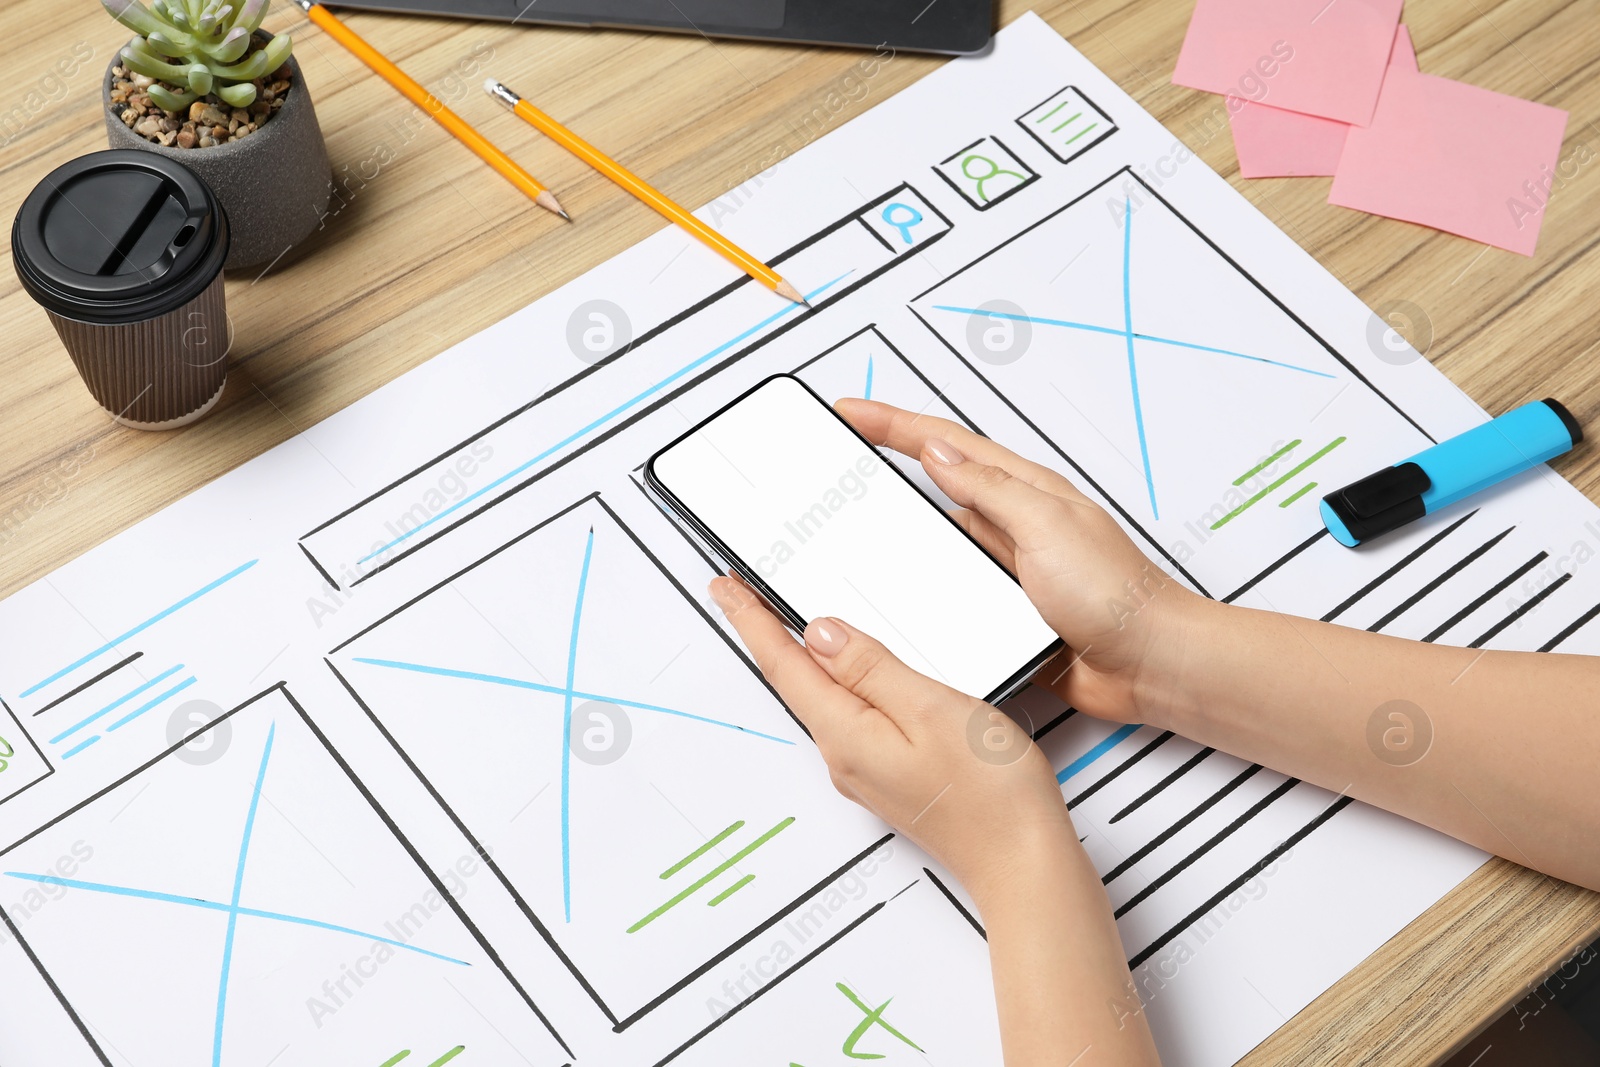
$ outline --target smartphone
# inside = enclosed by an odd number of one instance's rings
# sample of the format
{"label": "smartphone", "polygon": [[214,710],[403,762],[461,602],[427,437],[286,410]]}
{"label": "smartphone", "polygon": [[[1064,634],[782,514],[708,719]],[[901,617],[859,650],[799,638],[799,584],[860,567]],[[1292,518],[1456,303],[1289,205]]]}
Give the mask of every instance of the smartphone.
{"label": "smartphone", "polygon": [[908,665],[965,693],[996,703],[1015,692],[1063,646],[1012,576],[931,499],[796,376],[777,374],[754,387],[658,452],[645,467],[647,486],[703,541],[798,631],[817,616],[835,616],[878,639]]}

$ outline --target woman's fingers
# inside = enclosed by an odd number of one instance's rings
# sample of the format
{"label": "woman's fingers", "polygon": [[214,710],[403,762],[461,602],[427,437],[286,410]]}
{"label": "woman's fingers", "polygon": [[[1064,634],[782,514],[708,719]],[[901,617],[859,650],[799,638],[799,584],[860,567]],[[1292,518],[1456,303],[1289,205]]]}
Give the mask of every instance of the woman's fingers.
{"label": "woman's fingers", "polygon": [[920,457],[925,469],[938,487],[956,503],[975,512],[1013,543],[1037,543],[1059,534],[1072,504],[1017,477],[1003,467],[983,463],[966,457],[952,443],[939,439],[928,439]]}
{"label": "woman's fingers", "polygon": [[945,440],[979,463],[1002,467],[1016,477],[1049,493],[1080,501],[1086,499],[1069,481],[1053,470],[1022,458],[1006,448],[952,421],[933,416],[909,411],[875,401],[847,398],[836,402],[835,409],[862,434],[875,444],[884,445],[913,458],[919,458],[929,440]]}
{"label": "woman's fingers", "polygon": [[854,721],[872,710],[860,699],[836,683],[786,628],[744,584],[731,578],[721,577],[712,580],[709,590],[752,655],[760,671],[821,746],[841,737]]}
{"label": "woman's fingers", "polygon": [[909,737],[915,721],[936,709],[960,708],[964,705],[978,706],[981,702],[913,670],[875,639],[837,619],[829,617],[813,620],[805,630],[806,647],[814,660],[833,681],[887,716]]}

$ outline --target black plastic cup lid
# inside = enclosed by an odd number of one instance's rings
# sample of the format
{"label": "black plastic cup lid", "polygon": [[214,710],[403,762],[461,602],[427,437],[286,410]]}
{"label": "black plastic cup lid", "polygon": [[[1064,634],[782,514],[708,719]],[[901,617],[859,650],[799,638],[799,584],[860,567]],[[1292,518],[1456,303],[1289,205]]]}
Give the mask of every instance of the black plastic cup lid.
{"label": "black plastic cup lid", "polygon": [[154,153],[135,150],[109,150],[80,157],[51,172],[28,196],[16,215],[12,235],[13,263],[24,289],[43,307],[67,319],[118,326],[148,320],[181,308],[202,293],[222,269],[230,245],[226,215],[210,186],[184,165]]}

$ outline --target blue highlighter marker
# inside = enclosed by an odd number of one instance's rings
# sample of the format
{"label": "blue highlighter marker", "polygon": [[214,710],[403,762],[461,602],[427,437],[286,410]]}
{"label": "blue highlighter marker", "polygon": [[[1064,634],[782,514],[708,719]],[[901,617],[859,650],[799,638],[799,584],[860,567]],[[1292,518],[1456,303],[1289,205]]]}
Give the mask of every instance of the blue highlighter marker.
{"label": "blue highlighter marker", "polygon": [[1425,516],[1570,450],[1582,440],[1582,429],[1567,409],[1554,399],[1532,402],[1325,496],[1320,505],[1321,518],[1334,539],[1351,548]]}

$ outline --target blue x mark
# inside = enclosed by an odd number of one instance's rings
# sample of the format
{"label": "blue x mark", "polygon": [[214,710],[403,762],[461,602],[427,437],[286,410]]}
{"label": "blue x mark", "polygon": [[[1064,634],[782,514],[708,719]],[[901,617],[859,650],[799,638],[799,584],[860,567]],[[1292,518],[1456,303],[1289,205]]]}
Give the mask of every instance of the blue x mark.
{"label": "blue x mark", "polygon": [[563,902],[565,921],[571,922],[571,862],[570,829],[571,733],[574,700],[595,701],[672,716],[730,729],[782,744],[794,744],[788,740],[723,721],[670,708],[577,690],[575,684],[580,630],[594,547],[594,531],[591,526],[586,539],[569,639],[565,686],[559,686],[496,675],[384,659],[353,657],[355,662],[392,669],[518,688],[560,696],[563,701],[562,743],[560,789]]}
{"label": "blue x mark", "polygon": [[1134,341],[1140,341],[1221,355],[1331,379],[1334,375],[1301,366],[1211,346],[1137,332],[1133,328],[1131,304],[1131,236],[1133,209],[1130,200],[1125,198],[1122,276],[1123,325],[1120,329],[1067,320],[1031,316],[977,308],[935,305],[935,310],[1015,321],[1122,337],[1125,341],[1132,403],[1144,475],[1153,516],[1160,519],[1145,430]]}
{"label": "blue x mark", "polygon": [[351,935],[369,941],[379,942],[454,964],[469,966],[467,962],[404,943],[387,937],[309,918],[243,906],[241,902],[243,882],[263,784],[272,751],[276,727],[274,723],[268,733],[251,796],[239,850],[230,903],[226,904],[197,897],[21,872],[5,872],[8,877],[67,888],[167,903],[226,913],[228,917],[219,978],[213,1044],[213,1067],[220,1067],[227,997],[238,919],[242,916],[299,925]]}

